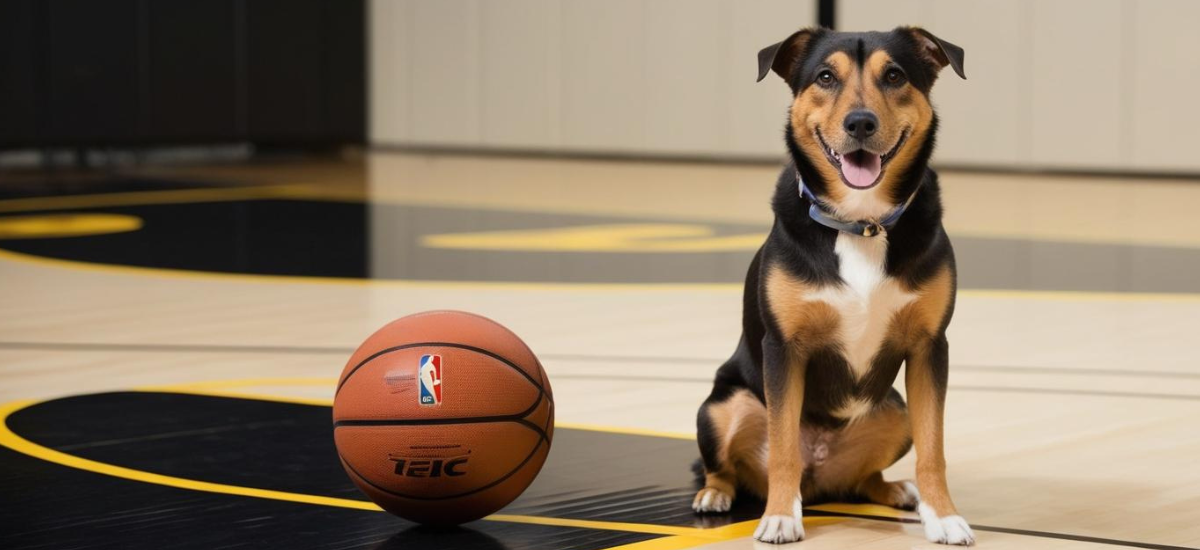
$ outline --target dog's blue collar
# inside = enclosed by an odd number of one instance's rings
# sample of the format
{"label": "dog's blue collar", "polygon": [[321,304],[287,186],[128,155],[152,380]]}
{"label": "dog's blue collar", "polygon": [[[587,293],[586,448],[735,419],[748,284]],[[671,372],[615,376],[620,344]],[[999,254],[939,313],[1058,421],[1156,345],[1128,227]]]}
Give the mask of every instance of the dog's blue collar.
{"label": "dog's blue collar", "polygon": [[823,203],[807,188],[799,174],[796,178],[801,196],[808,200],[811,204],[808,212],[810,218],[820,224],[842,232],[865,237],[875,237],[894,227],[902,215],[913,201],[921,186],[919,185],[905,202],[877,221],[873,220],[845,221],[839,219],[828,213]]}

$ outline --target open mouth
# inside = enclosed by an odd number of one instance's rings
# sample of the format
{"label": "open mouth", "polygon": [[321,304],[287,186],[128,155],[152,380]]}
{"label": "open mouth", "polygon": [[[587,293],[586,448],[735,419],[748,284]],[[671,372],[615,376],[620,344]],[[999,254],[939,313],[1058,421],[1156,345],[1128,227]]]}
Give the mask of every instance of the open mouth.
{"label": "open mouth", "polygon": [[907,129],[902,133],[900,138],[892,149],[881,155],[873,153],[864,149],[860,149],[843,154],[835,151],[826,143],[817,127],[816,136],[824,151],[828,161],[838,169],[844,183],[849,186],[856,189],[868,189],[878,184],[887,165],[907,139],[908,135]]}

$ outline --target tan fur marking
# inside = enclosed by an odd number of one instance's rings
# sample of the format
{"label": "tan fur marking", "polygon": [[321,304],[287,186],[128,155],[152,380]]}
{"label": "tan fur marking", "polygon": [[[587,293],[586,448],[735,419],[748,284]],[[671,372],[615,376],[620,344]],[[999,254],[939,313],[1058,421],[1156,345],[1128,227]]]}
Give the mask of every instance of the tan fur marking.
{"label": "tan fur marking", "polygon": [[782,268],[776,265],[769,268],[766,279],[767,295],[773,317],[780,328],[787,343],[809,350],[831,343],[837,338],[840,318],[835,309],[824,301],[806,301],[803,297],[816,291],[815,287],[789,274]]}
{"label": "tan fur marking", "polygon": [[909,307],[906,322],[907,328],[900,332],[906,337],[906,344],[909,351],[905,369],[908,398],[914,445],[917,455],[917,482],[922,501],[931,507],[940,518],[957,514],[946,484],[943,432],[944,418],[944,393],[937,388],[932,376],[933,367],[930,363],[930,346],[944,320],[953,291],[953,275],[947,265],[919,289],[921,297]]}
{"label": "tan fur marking", "polygon": [[895,124],[891,124],[893,118],[892,109],[883,90],[878,85],[886,68],[891,61],[890,55],[881,50],[872,53],[868,58],[865,64],[866,71],[861,75],[859,83],[859,90],[862,100],[862,106],[875,111],[881,122],[880,132],[884,141],[894,143],[898,140],[901,128],[897,128]]}
{"label": "tan fur marking", "polygon": [[[788,354],[787,378],[781,391],[767,391],[768,450],[768,492],[765,515],[792,516],[795,499],[800,495],[801,478],[805,466],[800,446],[800,421],[804,389],[804,368],[807,358],[801,351],[793,349]],[[772,402],[772,394],[778,394],[783,398]]]}
{"label": "tan fur marking", "polygon": [[949,494],[945,474],[944,440],[943,427],[944,402],[941,393],[936,390],[932,376],[927,354],[922,350],[913,352],[906,367],[906,387],[912,425],[914,447],[917,457],[916,473],[918,489],[924,503],[931,507],[939,518],[958,514]]}
{"label": "tan fur marking", "polygon": [[735,495],[735,486],[730,476],[720,473],[706,473],[705,480],[705,488],[715,489],[728,495]]}
{"label": "tan fur marking", "polygon": [[864,78],[864,103],[866,107],[875,111],[881,122],[878,137],[889,149],[899,142],[905,131],[909,131],[908,140],[891,161],[879,187],[882,192],[889,193],[898,182],[894,176],[903,173],[918,151],[932,121],[932,108],[923,95],[915,92],[911,85],[906,84],[899,88],[881,88],[879,84],[893,60],[885,51],[875,51],[867,60],[868,71]]}
{"label": "tan fur marking", "polygon": [[888,482],[884,480],[881,472],[875,472],[867,477],[859,486],[857,493],[873,503],[897,508],[912,509],[919,503],[905,489],[903,482]]}
{"label": "tan fur marking", "polygon": [[862,484],[871,474],[880,472],[892,463],[896,453],[910,438],[910,424],[906,411],[902,408],[884,404],[867,416],[852,422],[837,435],[833,452],[823,465],[813,471],[811,486],[815,493],[825,495],[836,494],[847,491],[862,491]]}
{"label": "tan fur marking", "polygon": [[[760,497],[765,497],[767,493],[763,456],[763,446],[766,442],[767,419],[765,406],[747,390],[738,390],[726,401],[708,406],[708,413],[718,440],[718,457],[722,465],[721,472],[706,472],[706,486],[724,490],[728,485],[728,494],[733,494],[733,480],[738,480],[746,487]],[[719,480],[710,484],[709,479]]]}
{"label": "tan fur marking", "polygon": [[[795,97],[789,112],[796,143],[812,161],[825,181],[840,182],[840,175],[837,169],[824,160],[824,150],[815,137],[816,128],[820,127],[822,132],[828,135],[827,121],[835,118],[830,114],[838,108],[840,97],[847,95],[837,90],[828,90],[813,84]],[[847,82],[857,70],[851,58],[843,52],[835,52],[825,59],[824,63],[829,66],[840,81]],[[847,191],[841,184],[829,186],[828,192],[833,201],[842,201]]]}
{"label": "tan fur marking", "polygon": [[909,289],[919,297],[894,315],[889,333],[893,341],[901,347],[908,349],[919,345],[933,336],[940,330],[954,291],[954,278],[949,266],[945,266],[919,288]]}
{"label": "tan fur marking", "polygon": [[895,316],[893,333],[909,353],[906,368],[906,384],[914,444],[917,454],[917,483],[923,500],[941,517],[957,514],[950,498],[945,477],[945,464],[943,444],[943,396],[937,390],[931,377],[931,366],[928,361],[930,343],[942,326],[953,292],[953,275],[949,266],[945,266],[916,290],[920,297]]}

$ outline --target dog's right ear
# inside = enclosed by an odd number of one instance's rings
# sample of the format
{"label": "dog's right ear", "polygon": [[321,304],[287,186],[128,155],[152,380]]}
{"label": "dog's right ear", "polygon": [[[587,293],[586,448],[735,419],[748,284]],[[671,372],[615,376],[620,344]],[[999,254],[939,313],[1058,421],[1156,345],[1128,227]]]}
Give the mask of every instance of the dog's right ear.
{"label": "dog's right ear", "polygon": [[761,81],[767,75],[768,71],[773,70],[791,86],[791,73],[797,65],[797,61],[804,55],[805,51],[820,30],[806,27],[794,33],[785,40],[762,49],[758,54],[758,63],[759,69],[757,81]]}

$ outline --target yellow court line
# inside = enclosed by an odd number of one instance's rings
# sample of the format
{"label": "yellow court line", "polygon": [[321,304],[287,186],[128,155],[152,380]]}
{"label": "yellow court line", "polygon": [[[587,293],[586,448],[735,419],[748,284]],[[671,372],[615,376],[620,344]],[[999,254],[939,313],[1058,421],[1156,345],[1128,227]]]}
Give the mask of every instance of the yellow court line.
{"label": "yellow court line", "polygon": [[[552,213],[643,220],[650,214],[613,211],[593,208],[536,207],[496,203],[492,204],[433,197],[370,197],[366,190],[335,188],[318,183],[274,185],[243,185],[226,187],[181,189],[41,197],[0,200],[0,212],[18,212],[80,208],[172,204],[194,202],[222,202],[273,198],[329,202],[377,203],[418,206],[462,208],[521,213]],[[1101,236],[1070,234],[1048,234],[1006,231],[994,228],[973,229],[956,226],[951,227],[953,235],[974,238],[1027,240],[1043,242],[1126,245],[1193,249],[1200,248],[1200,242],[1180,242],[1178,236],[1143,238],[1108,238]],[[747,220],[711,217],[705,220],[696,219],[668,220],[664,222],[750,224]]]}
{"label": "yellow court line", "polygon": [[379,507],[371,502],[235,486],[187,479],[141,471],[91,460],[68,454],[34,443],[18,435],[7,426],[7,418],[18,411],[38,403],[34,400],[23,400],[0,405],[0,444],[13,450],[39,459],[69,467],[115,477],[184,489],[310,504],[365,510],[380,511]]}
{"label": "yellow court line", "polygon": [[[13,432],[7,425],[7,418],[16,412],[40,402],[35,400],[22,400],[0,405],[0,445],[29,456],[64,466],[119,478],[182,489],[213,493],[370,511],[382,511],[374,502],[253,488],[188,479],[142,471],[87,459],[55,450],[30,441]],[[709,542],[725,539],[728,531],[648,524],[600,521],[505,514],[494,514],[483,519],[489,521],[608,530],[694,538]]]}
{"label": "yellow court line", "polygon": [[[758,524],[758,520],[751,520],[711,529],[703,529],[704,532],[713,534],[713,538],[702,538],[691,536],[676,536],[659,538],[610,548],[606,550],[679,550],[721,541],[747,538],[752,535]],[[836,524],[848,521],[854,518],[818,516],[820,517],[804,517],[802,521],[806,528]]]}
{"label": "yellow court line", "polygon": [[720,533],[698,528],[632,523],[586,520],[537,516],[526,516],[502,514],[493,514],[485,518],[491,521],[565,527],[571,527],[601,530],[612,530],[671,536],[677,536],[701,539],[709,543],[725,539]]}
{"label": "yellow court line", "polygon": [[174,384],[162,387],[195,389],[277,385],[298,386],[327,386],[332,390],[338,382],[338,378],[326,377],[276,377],[271,378],[253,378],[222,380],[215,380]]}
{"label": "yellow court line", "polygon": [[[188,490],[369,511],[382,511],[376,504],[366,501],[262,489],[208,482],[158,474],[104,463],[68,454],[34,443],[13,432],[7,425],[7,418],[16,412],[41,402],[36,400],[22,400],[0,405],[0,445],[29,456],[64,466],[119,478]],[[615,547],[608,550],[679,550],[712,543],[749,537],[753,532],[758,521],[745,521],[721,527],[708,529],[662,525],[505,514],[493,514],[482,519],[488,521],[641,533],[659,535],[663,537]],[[803,520],[806,527],[834,524],[848,520],[840,517],[810,517]],[[851,513],[885,515],[872,510],[845,510]],[[834,510],[829,505],[816,508]],[[196,393],[207,391],[197,388]]]}
{"label": "yellow court line", "polygon": [[901,519],[918,519],[911,513],[907,513],[901,510],[885,506],[874,504],[861,504],[829,503],[806,507],[806,509],[829,512],[886,518]]}
{"label": "yellow court line", "polygon": [[[311,285],[375,286],[420,289],[556,292],[692,292],[741,293],[742,283],[567,283],[413,280],[356,279],[347,278],[268,275],[209,272],[93,263],[45,257],[16,252],[0,248],[0,260],[47,267],[128,276],[149,276],[172,279],[223,281],[268,284]],[[1200,293],[1166,293],[1020,290],[998,289],[967,289],[958,291],[958,297],[1009,300],[1083,302],[1121,302],[1200,303]]]}
{"label": "yellow court line", "polygon": [[194,388],[189,388],[185,386],[148,386],[144,387],[133,388],[133,391],[167,393],[240,399],[330,407],[333,403],[332,398],[289,396],[251,392],[244,392],[233,390]]}
{"label": "yellow court line", "polygon": [[[479,281],[389,280],[223,273],[105,264],[45,257],[11,251],[0,248],[0,258],[16,262],[66,269],[138,276],[154,276],[164,278],[200,279],[275,284],[308,284],[418,288],[543,291],[564,291],[739,292],[743,291],[741,283],[546,283]],[[44,197],[0,201],[0,212],[7,212],[88,207],[244,200],[258,198],[286,198],[333,201],[354,199],[324,192],[310,184],[210,188]],[[959,296],[980,298],[1069,301],[1164,302],[1200,302],[1200,293],[1129,293],[1113,292],[968,289],[958,291]]]}

